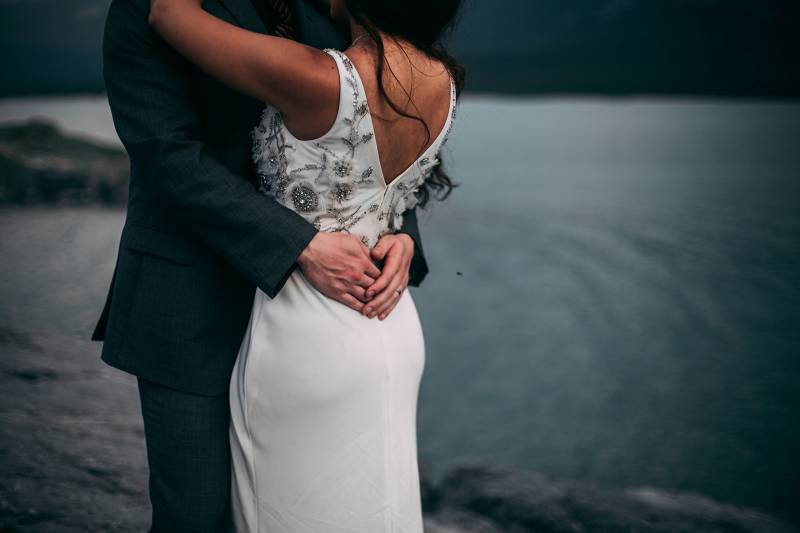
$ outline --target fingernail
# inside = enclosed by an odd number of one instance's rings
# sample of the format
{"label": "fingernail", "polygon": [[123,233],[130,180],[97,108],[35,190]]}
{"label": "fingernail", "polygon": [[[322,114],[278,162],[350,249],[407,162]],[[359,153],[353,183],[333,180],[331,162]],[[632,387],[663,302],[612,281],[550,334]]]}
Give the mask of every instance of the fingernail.
{"label": "fingernail", "polygon": [[371,307],[367,307],[366,310],[367,314],[371,314],[373,312],[373,308]]}

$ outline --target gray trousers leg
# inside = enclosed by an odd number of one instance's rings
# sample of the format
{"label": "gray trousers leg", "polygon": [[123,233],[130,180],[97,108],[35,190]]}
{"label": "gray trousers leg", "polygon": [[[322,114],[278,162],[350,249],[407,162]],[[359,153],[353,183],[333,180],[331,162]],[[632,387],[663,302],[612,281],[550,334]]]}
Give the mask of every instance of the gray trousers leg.
{"label": "gray trousers leg", "polygon": [[139,388],[150,472],[149,489],[152,511],[152,533],[227,533],[233,531],[230,508],[230,490],[229,403],[227,394],[215,397],[193,395],[168,388],[140,378]]}

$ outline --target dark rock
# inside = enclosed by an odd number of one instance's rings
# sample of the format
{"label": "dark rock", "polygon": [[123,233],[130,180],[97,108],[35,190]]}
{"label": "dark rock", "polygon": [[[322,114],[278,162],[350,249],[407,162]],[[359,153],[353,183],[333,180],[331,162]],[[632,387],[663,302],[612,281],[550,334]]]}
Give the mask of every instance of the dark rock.
{"label": "dark rock", "polygon": [[429,515],[438,527],[446,527],[455,510],[473,514],[502,531],[514,533],[531,531],[547,533],[604,532],[684,533],[701,532],[748,532],[773,533],[795,531],[791,527],[756,511],[718,503],[707,498],[690,494],[678,494],[647,488],[624,491],[605,490],[586,483],[551,480],[539,474],[501,467],[474,465],[463,465],[450,470],[437,489],[437,508]]}
{"label": "dark rock", "polygon": [[432,510],[437,506],[438,498],[437,488],[433,479],[433,468],[430,462],[420,457],[418,460],[422,508],[424,512],[428,512]]}
{"label": "dark rock", "polygon": [[498,528],[491,520],[474,513],[459,509],[445,508],[434,514],[430,514],[426,515],[424,522],[425,533],[500,533],[504,530]]}
{"label": "dark rock", "polygon": [[123,150],[99,145],[87,140],[65,136],[53,124],[39,120],[33,120],[27,123],[0,127],[0,205],[64,204],[73,205],[122,205],[126,202],[129,171],[128,157]]}

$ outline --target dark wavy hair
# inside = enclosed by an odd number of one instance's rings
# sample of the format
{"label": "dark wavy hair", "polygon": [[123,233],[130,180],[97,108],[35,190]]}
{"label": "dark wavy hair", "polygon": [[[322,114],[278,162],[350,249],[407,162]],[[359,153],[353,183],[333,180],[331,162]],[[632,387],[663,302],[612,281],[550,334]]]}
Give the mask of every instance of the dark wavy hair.
{"label": "dark wavy hair", "polygon": [[[429,126],[421,116],[410,114],[402,110],[387,94],[383,80],[386,67],[384,42],[381,37],[381,32],[393,37],[405,40],[430,57],[443,63],[455,81],[457,97],[461,92],[465,76],[465,69],[446,50],[443,41],[455,22],[463,0],[345,0],[345,5],[356,23],[362,26],[377,45],[377,75],[379,91],[393,110],[401,116],[419,121],[425,127],[426,137],[423,148],[430,142],[431,135]],[[431,196],[443,201],[458,184],[454,184],[441,163],[434,168],[431,176],[416,193],[420,206],[425,206]]]}

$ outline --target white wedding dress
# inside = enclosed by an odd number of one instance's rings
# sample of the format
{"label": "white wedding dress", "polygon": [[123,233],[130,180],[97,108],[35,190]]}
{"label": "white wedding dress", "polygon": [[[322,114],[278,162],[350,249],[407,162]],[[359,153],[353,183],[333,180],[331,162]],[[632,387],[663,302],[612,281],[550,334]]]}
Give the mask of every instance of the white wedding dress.
{"label": "white wedding dress", "polygon": [[[274,300],[257,289],[250,321],[233,373],[231,388],[232,503],[237,531],[252,533],[419,533],[423,531],[417,458],[416,415],[418,389],[425,362],[424,336],[410,291],[404,290],[394,311],[383,321],[370,319],[312,288],[299,269],[295,270]],[[438,162],[438,153],[446,139],[455,115],[455,89],[451,82],[451,108],[443,131],[415,163],[387,185],[383,176],[364,88],[354,64],[342,52],[326,50],[337,62],[341,86],[338,116],[331,130],[314,141],[298,141],[283,125],[280,113],[268,107],[254,133],[254,157],[261,177],[262,191],[305,217],[321,231],[345,231],[358,236],[371,248],[382,235],[399,229],[404,210],[417,204],[414,194]]]}

